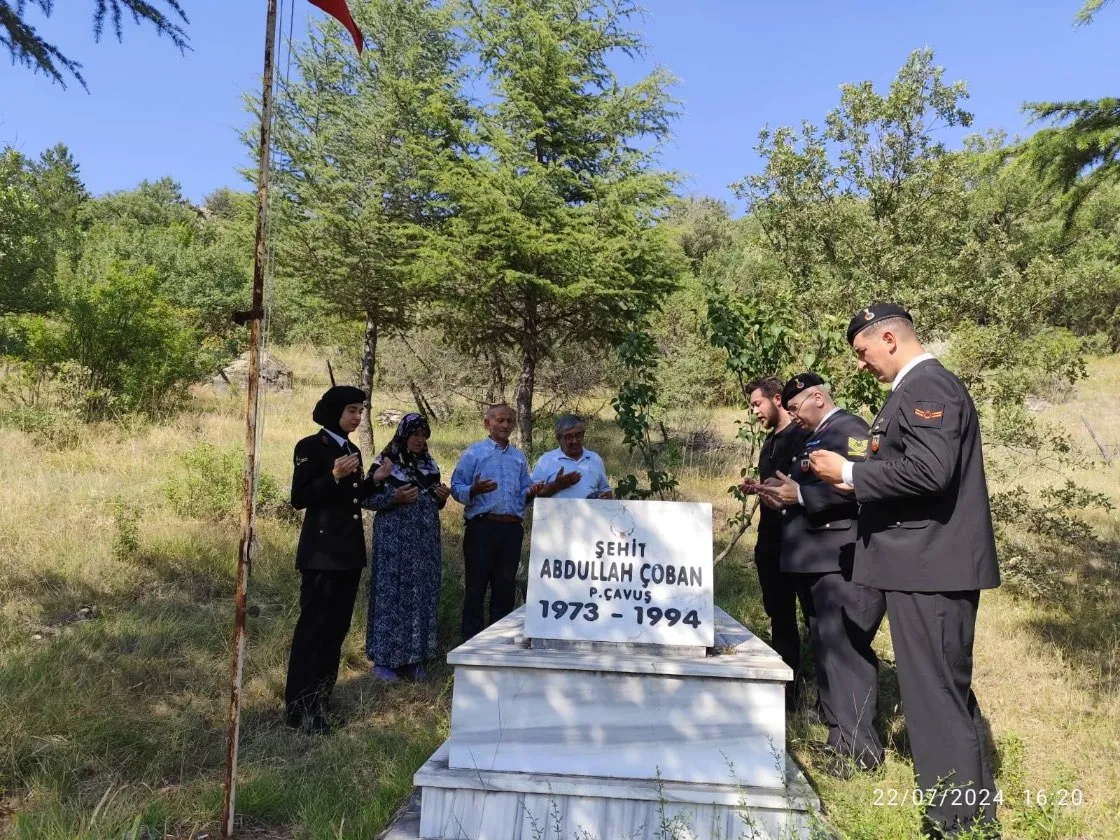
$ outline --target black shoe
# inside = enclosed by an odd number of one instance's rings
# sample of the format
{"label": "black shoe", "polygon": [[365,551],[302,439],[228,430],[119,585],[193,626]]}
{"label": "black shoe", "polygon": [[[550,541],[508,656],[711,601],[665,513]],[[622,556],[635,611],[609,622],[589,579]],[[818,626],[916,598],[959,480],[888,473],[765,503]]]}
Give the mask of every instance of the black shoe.
{"label": "black shoe", "polygon": [[862,773],[875,773],[883,762],[870,762],[858,759],[851,755],[840,753],[834,748],[826,744],[818,746],[813,752],[822,758],[821,769],[827,774],[835,778],[843,780],[849,780]]}
{"label": "black shoe", "polygon": [[331,734],[332,728],[330,723],[322,713],[318,712],[313,712],[304,716],[299,728],[302,733],[309,735],[325,736]]}
{"label": "black shoe", "polygon": [[290,708],[285,711],[284,718],[285,725],[296,730],[300,727],[304,715],[302,710],[297,708]]}
{"label": "black shoe", "polygon": [[857,766],[855,762],[844,756],[838,754],[834,754],[826,758],[821,768],[828,775],[844,781],[850,780],[857,775]]}

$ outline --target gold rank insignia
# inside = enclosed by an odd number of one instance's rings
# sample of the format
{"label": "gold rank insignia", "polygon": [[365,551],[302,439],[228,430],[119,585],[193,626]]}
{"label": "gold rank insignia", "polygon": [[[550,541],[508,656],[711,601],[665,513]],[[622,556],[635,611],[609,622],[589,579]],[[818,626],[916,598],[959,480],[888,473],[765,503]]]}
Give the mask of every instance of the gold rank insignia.
{"label": "gold rank insignia", "polygon": [[848,456],[866,457],[868,448],[868,440],[865,438],[858,438],[850,437],[848,440]]}

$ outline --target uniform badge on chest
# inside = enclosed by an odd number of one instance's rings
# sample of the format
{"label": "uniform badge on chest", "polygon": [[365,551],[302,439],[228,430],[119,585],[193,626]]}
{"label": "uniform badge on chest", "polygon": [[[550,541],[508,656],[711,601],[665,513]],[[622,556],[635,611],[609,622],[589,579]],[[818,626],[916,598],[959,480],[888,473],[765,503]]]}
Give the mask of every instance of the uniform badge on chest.
{"label": "uniform badge on chest", "polygon": [[807,457],[800,460],[800,468],[801,472],[806,473],[810,471],[810,461]]}
{"label": "uniform badge on chest", "polygon": [[876,434],[872,436],[870,444],[870,449],[872,453],[878,453],[880,446],[880,435]]}

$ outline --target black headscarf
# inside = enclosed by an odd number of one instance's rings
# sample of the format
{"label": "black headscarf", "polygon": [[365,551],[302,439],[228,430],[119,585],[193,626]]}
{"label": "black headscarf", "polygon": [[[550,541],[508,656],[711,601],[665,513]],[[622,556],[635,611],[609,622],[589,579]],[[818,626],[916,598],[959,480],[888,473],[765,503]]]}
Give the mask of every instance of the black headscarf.
{"label": "black headscarf", "polygon": [[375,464],[380,464],[386,456],[394,463],[393,478],[402,483],[416,483],[422,490],[439,483],[440,477],[439,469],[426,446],[421,453],[415,454],[408,450],[407,440],[413,433],[422,432],[426,438],[431,436],[430,425],[424,415],[417,413],[408,413],[401,420],[392,439],[375,460]]}
{"label": "black headscarf", "polygon": [[312,417],[314,421],[325,429],[343,438],[349,437],[340,427],[341,416],[346,406],[352,404],[365,403],[367,396],[363,390],[352,386],[333,386],[319,399],[313,411]]}

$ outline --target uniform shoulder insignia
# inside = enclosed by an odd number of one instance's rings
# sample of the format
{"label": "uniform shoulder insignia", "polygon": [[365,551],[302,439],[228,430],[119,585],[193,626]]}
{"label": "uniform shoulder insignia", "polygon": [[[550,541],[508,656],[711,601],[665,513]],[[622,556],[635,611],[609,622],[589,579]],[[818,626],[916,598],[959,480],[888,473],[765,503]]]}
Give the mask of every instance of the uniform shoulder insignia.
{"label": "uniform shoulder insignia", "polygon": [[869,443],[868,438],[848,437],[848,455],[856,457],[866,457]]}
{"label": "uniform shoulder insignia", "polygon": [[295,465],[298,466],[311,460],[307,457],[297,457],[295,460]]}
{"label": "uniform shoulder insignia", "polygon": [[941,428],[943,423],[945,404],[941,403],[918,401],[913,408],[914,420],[914,425],[926,427]]}

